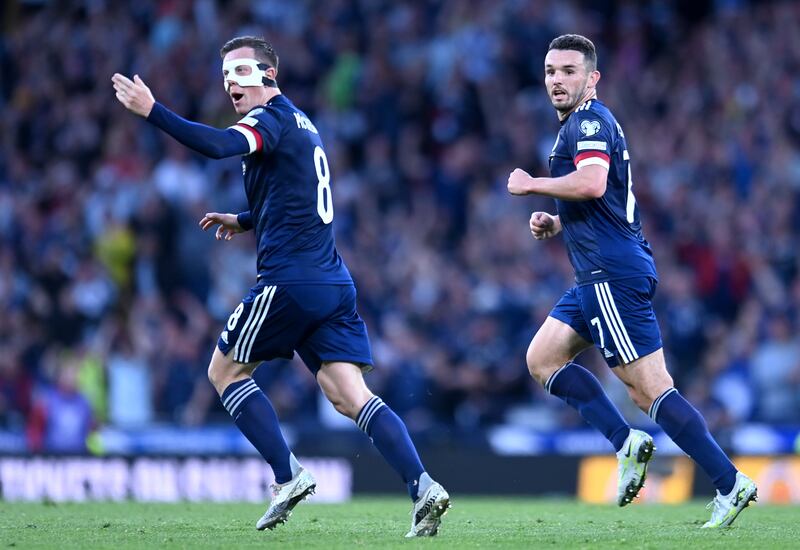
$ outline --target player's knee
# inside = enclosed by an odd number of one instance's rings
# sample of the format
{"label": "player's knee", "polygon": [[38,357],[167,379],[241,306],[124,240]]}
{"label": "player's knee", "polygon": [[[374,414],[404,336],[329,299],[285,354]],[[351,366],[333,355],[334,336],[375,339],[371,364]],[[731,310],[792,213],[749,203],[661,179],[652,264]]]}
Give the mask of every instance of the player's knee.
{"label": "player's knee", "polygon": [[208,378],[211,383],[217,390],[220,395],[224,388],[220,386],[225,382],[223,374],[222,369],[212,361],[208,367],[207,374]]}
{"label": "player's knee", "polygon": [[662,372],[653,372],[652,375],[636,381],[633,385],[628,386],[628,391],[631,398],[638,407],[645,412],[648,412],[652,403],[666,391],[673,387],[674,383],[672,378],[665,370]]}
{"label": "player's knee", "polygon": [[348,363],[333,363],[324,365],[317,375],[317,380],[325,396],[339,413],[351,419],[356,419],[364,404],[372,397],[372,393],[365,384],[361,370],[355,365]]}
{"label": "player's knee", "polygon": [[336,411],[349,418],[355,419],[360,411],[361,403],[352,390],[337,388],[323,388],[323,392]]}
{"label": "player's knee", "polygon": [[541,384],[545,384],[549,378],[561,365],[555,364],[547,358],[547,354],[541,353],[541,350],[535,346],[533,341],[528,349],[526,356],[526,361],[528,370],[531,376]]}
{"label": "player's knee", "polygon": [[358,411],[355,410],[353,404],[349,402],[340,396],[336,396],[336,398],[332,399],[329,398],[329,400],[337,412],[349,418],[356,418]]}
{"label": "player's knee", "polygon": [[248,375],[252,370],[246,365],[235,363],[222,356],[222,357],[214,357],[210,363],[207,372],[208,379],[221,396],[228,385],[239,380]]}
{"label": "player's knee", "polygon": [[627,388],[629,396],[636,406],[645,412],[648,412],[651,401],[649,401],[645,394],[640,391],[636,387],[628,386]]}

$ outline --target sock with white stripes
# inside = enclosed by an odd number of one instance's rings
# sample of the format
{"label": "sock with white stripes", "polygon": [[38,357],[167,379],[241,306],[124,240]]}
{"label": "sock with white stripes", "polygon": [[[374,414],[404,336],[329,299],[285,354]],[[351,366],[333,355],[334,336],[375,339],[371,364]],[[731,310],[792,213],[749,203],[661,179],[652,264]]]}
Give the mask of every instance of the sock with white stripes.
{"label": "sock with white stripes", "polygon": [[410,497],[413,501],[417,501],[420,477],[425,471],[414,445],[402,420],[377,396],[373,396],[364,406],[357,416],[356,421],[358,427],[368,435],[375,446],[384,458],[398,473],[407,484]]}
{"label": "sock with white stripes", "polygon": [[576,363],[569,362],[551,375],[545,385],[546,391],[560,398],[576,409],[589,424],[600,431],[614,446],[615,451],[620,451],[630,431],[630,427],[621,415],[615,405],[610,401],[597,378],[590,372]]}
{"label": "sock with white stripes", "polygon": [[276,413],[269,400],[250,377],[231,384],[225,389],[221,397],[223,404],[233,418],[236,425],[269,464],[272,468],[276,483],[282,484],[291,480],[301,467],[290,451],[281,431]]}
{"label": "sock with white stripes", "polygon": [[718,490],[724,495],[729,494],[736,482],[736,468],[708,431],[707,425],[701,414],[674,388],[670,388],[654,401],[649,410],[650,417],[661,426],[669,437],[707,473]]}

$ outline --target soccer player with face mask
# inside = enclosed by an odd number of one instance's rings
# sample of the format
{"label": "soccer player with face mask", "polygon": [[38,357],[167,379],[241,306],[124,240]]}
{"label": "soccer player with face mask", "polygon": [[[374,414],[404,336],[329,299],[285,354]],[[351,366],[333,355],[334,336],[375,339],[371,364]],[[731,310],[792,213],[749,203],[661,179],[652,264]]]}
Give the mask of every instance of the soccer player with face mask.
{"label": "soccer player with face mask", "polygon": [[112,79],[117,98],[125,107],[199,153],[215,159],[241,155],[249,210],[241,213],[207,213],[199,223],[204,231],[217,226],[216,239],[229,240],[239,233],[254,230],[258,248],[258,281],[230,316],[218,340],[208,370],[209,378],[238,427],[271,466],[275,477],[270,506],[256,524],[261,531],[285,522],[296,504],[314,492],[316,482],[291,453],[283,437],[271,402],[250,377],[253,371],[262,361],[299,354],[336,410],[355,421],[407,484],[413,504],[411,528],[406,537],[437,535],[442,517],[450,506],[448,493],[426,473],[402,420],[366,386],[363,375],[373,367],[366,327],[356,310],[356,290],[352,279],[335,246],[332,225],[334,217],[331,170],[319,132],[309,118],[280,92],[277,84],[278,58],[272,46],[261,38],[238,36],[221,47],[223,85],[241,119],[228,129],[217,129],[183,119],[155,101],[151,91],[137,74],[132,80],[118,73]]}
{"label": "soccer player with face mask", "polygon": [[562,232],[577,284],[565,293],[532,339],[526,356],[529,373],[551,393],[576,408],[586,421],[606,436],[618,453],[618,506],[626,506],[644,486],[647,465],[655,449],[651,435],[630,427],[607,396],[596,377],[572,360],[593,345],[599,349],[614,373],[624,382],[633,401],[661,427],[665,433],[709,475],[717,489],[711,518],[703,528],[727,527],[758,494],[755,483],[737,470],[712,437],[701,414],[679,394],[666,368],[660,332],[652,304],[658,278],[649,243],[643,237],[638,209],[632,189],[631,162],[624,133],[609,109],[597,98],[596,86],[600,78],[594,44],[581,35],[562,35],[551,42],[545,58],[545,81],[547,92],[562,125],[550,156],[550,178],[533,177],[518,168],[508,177],[508,191],[515,195],[538,194],[556,199],[557,215],[535,211],[530,218],[530,229],[535,239],[549,239]]}

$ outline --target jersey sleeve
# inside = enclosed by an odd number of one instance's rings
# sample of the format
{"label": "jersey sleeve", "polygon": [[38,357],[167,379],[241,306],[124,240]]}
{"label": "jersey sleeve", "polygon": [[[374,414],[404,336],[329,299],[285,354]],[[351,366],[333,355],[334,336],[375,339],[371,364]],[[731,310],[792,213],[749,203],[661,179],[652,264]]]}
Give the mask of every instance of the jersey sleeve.
{"label": "jersey sleeve", "polygon": [[259,107],[249,112],[249,113],[230,128],[242,134],[248,142],[249,150],[249,155],[258,151],[267,153],[275,149],[280,139],[281,131],[281,122],[276,112],[272,109]]}
{"label": "jersey sleeve", "polygon": [[218,159],[238,155],[245,154],[248,145],[240,134],[228,128],[223,130],[187,120],[179,116],[156,101],[146,120],[159,128],[183,144],[209,157]]}
{"label": "jersey sleeve", "polygon": [[572,115],[576,117],[570,133],[570,144],[573,161],[577,169],[590,165],[599,165],[608,170],[610,162],[610,152],[613,147],[614,132],[610,123],[593,111],[587,110],[578,110]]}

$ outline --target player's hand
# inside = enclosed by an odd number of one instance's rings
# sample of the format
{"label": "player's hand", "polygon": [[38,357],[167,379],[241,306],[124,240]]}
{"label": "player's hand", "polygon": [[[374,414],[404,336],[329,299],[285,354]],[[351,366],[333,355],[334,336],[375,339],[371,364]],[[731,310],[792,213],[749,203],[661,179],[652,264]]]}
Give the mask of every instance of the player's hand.
{"label": "player's hand", "polygon": [[555,217],[545,212],[532,212],[529,224],[531,232],[534,238],[538,240],[542,240],[550,238],[558,234],[561,229],[559,220]]}
{"label": "player's hand", "polygon": [[133,81],[122,75],[116,72],[112,77],[113,86],[116,92],[116,97],[126,108],[134,113],[143,117],[148,117],[153,107],[155,100],[150,90],[138,75],[134,76]]}
{"label": "player's hand", "polygon": [[517,168],[509,175],[507,186],[509,192],[514,195],[525,195],[530,193],[529,186],[531,177],[528,173],[521,169]]}
{"label": "player's hand", "polygon": [[206,213],[199,223],[201,228],[206,231],[218,225],[215,235],[216,239],[230,241],[236,233],[244,233],[244,229],[239,224],[237,214],[212,212]]}

